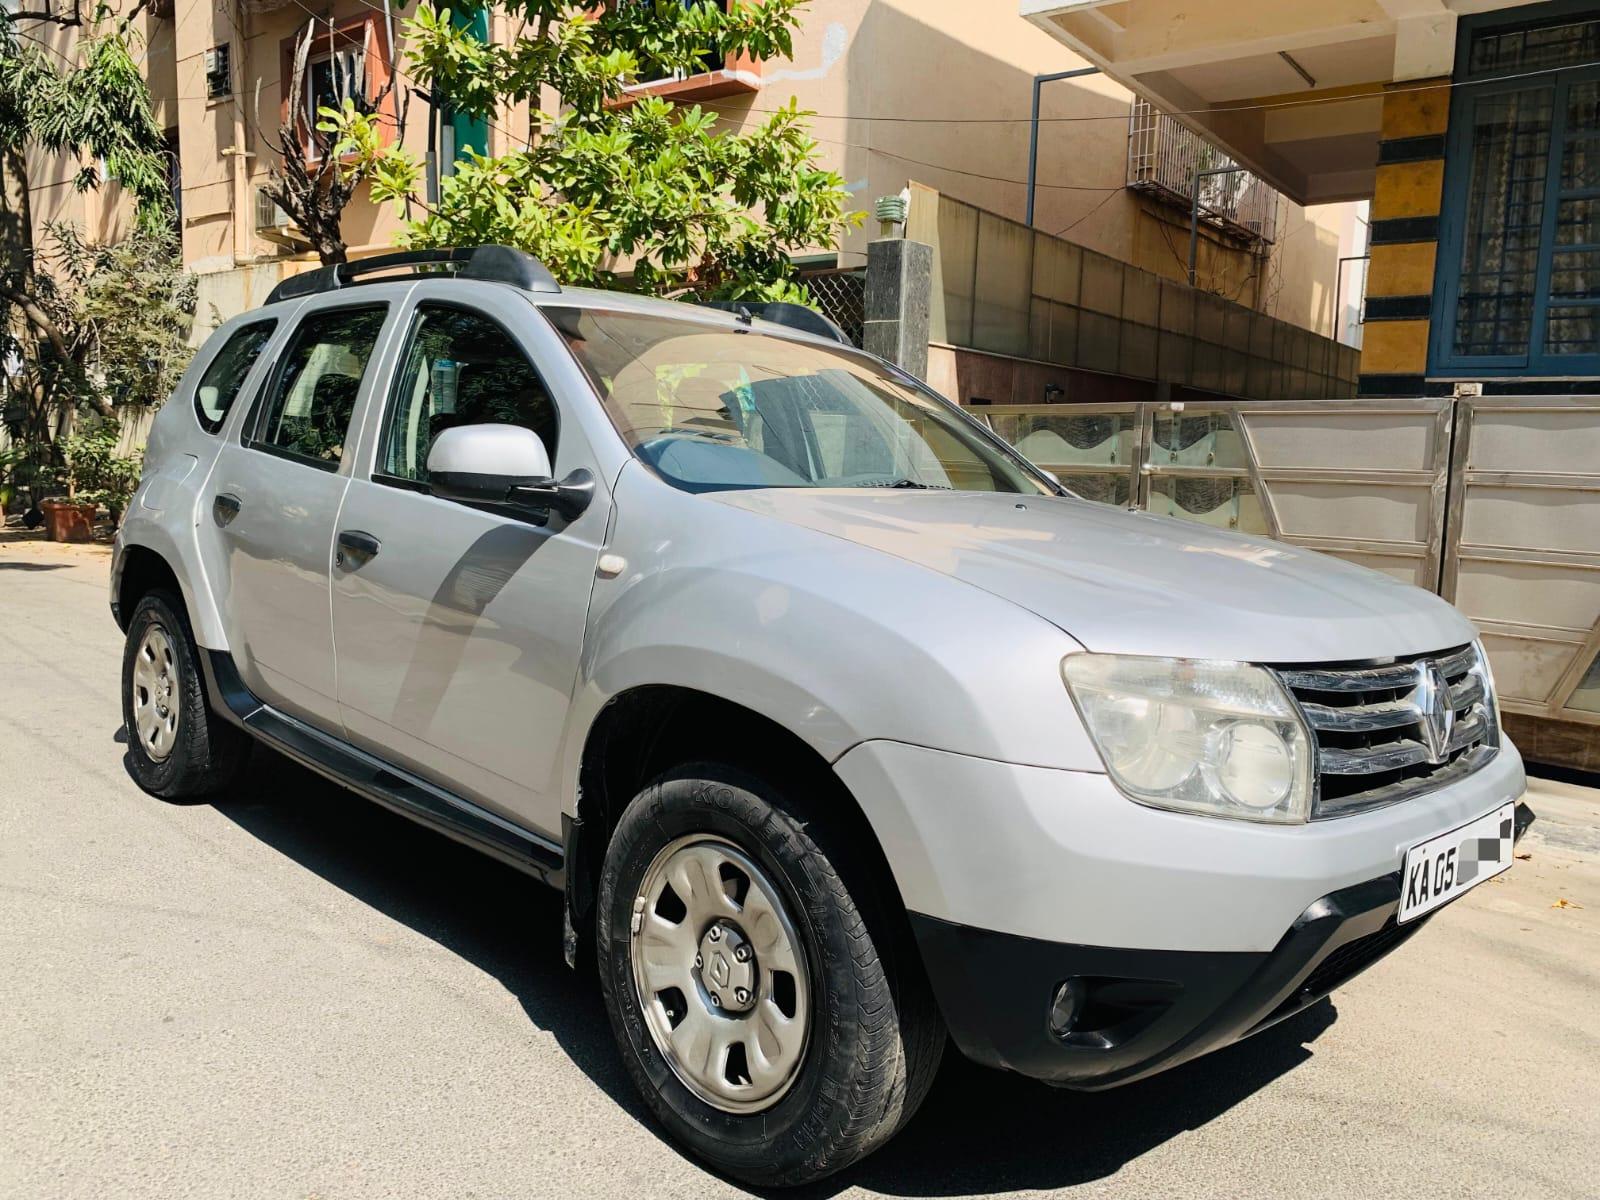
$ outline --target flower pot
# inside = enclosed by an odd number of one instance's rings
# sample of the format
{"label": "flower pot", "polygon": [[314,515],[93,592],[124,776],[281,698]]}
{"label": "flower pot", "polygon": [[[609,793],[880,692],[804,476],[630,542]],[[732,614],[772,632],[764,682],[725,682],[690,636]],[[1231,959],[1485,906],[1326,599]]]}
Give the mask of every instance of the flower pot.
{"label": "flower pot", "polygon": [[44,526],[48,540],[60,542],[89,542],[93,540],[93,532],[97,509],[97,505],[65,500],[44,500],[39,506],[44,518]]}

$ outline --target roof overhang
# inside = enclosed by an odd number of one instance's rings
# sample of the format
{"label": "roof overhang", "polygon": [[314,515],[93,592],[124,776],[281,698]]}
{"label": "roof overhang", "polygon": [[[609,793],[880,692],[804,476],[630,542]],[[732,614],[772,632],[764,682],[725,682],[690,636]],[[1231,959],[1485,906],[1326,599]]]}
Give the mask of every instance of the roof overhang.
{"label": "roof overhang", "polygon": [[1516,7],[1534,0],[1273,0],[1252,4],[1222,4],[1211,0],[1020,0],[1021,14],[1128,87],[1175,116],[1296,201],[1306,205],[1372,196],[1382,112],[1382,91],[1386,84],[1450,76],[1453,67],[1458,15]]}

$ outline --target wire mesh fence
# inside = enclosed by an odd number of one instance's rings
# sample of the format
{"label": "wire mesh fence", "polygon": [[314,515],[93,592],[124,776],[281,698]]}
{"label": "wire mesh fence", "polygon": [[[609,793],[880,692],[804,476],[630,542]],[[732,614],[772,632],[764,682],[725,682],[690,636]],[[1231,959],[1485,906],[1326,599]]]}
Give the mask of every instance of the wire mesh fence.
{"label": "wire mesh fence", "polygon": [[840,326],[853,345],[861,347],[863,339],[864,303],[866,272],[861,269],[828,269],[801,273],[800,277],[820,311]]}

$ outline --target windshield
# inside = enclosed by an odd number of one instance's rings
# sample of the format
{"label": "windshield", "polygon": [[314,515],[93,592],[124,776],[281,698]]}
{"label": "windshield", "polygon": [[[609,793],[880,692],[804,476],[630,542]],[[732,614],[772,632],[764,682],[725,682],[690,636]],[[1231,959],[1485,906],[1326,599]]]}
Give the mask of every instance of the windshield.
{"label": "windshield", "polygon": [[946,404],[898,380],[865,356],[751,331],[747,333],[674,318],[580,308],[544,307],[593,383],[610,417],[632,451],[666,481],[688,492],[774,487],[897,488],[1048,494],[1049,486]]}

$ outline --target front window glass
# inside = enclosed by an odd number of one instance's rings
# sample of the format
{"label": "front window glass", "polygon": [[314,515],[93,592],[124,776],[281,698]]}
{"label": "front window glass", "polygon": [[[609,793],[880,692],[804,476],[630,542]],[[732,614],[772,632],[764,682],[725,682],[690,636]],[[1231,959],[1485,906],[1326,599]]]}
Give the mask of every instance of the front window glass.
{"label": "front window glass", "polygon": [[556,455],[556,411],[551,398],[529,360],[499,325],[484,316],[454,307],[426,305],[419,308],[388,417],[379,471],[393,479],[427,482],[426,457],[433,439],[446,429],[468,424],[507,423],[530,429],[540,436],[553,463]]}
{"label": "front window glass", "polygon": [[900,381],[862,355],[753,332],[747,333],[676,318],[572,308],[545,308],[592,381],[613,422],[635,454],[672,485],[691,492],[766,487],[909,488],[1047,494],[1048,486],[945,404]]}
{"label": "front window glass", "polygon": [[253,444],[330,468],[340,461],[363,375],[387,313],[384,305],[317,311],[301,322],[288,348],[269,400],[257,423]]}

